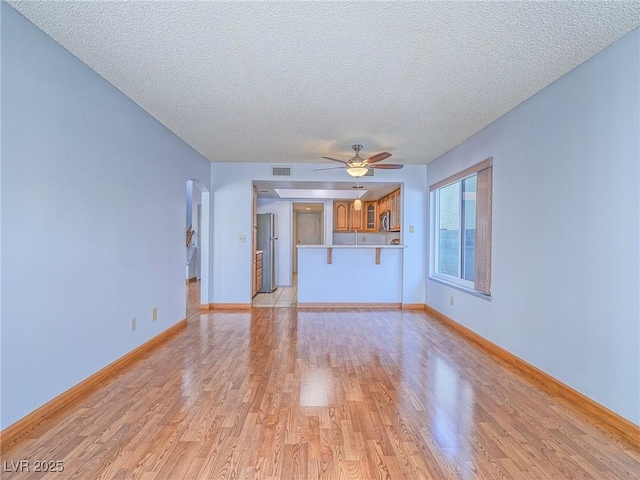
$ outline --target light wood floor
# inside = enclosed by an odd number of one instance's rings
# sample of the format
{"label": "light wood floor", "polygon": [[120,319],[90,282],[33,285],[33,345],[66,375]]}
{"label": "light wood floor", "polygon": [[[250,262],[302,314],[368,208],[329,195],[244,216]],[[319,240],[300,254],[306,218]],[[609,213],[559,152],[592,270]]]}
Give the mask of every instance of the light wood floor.
{"label": "light wood floor", "polygon": [[457,336],[454,332],[421,312],[393,310],[299,311],[294,308],[255,308],[249,312],[193,314],[187,329],[71,409],[34,431],[24,441],[2,454],[2,461],[63,460],[64,473],[2,473],[2,479],[91,479],[95,478],[186,479],[260,478],[265,479],[562,479],[640,479],[640,454],[621,446],[590,423]]}

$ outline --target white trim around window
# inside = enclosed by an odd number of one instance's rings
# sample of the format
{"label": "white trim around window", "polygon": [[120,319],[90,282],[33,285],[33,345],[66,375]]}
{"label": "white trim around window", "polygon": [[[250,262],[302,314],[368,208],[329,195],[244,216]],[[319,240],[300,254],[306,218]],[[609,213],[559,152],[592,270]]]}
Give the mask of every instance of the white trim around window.
{"label": "white trim around window", "polygon": [[491,233],[492,173],[493,159],[489,158],[430,186],[431,221],[430,278],[485,298],[491,298]]}

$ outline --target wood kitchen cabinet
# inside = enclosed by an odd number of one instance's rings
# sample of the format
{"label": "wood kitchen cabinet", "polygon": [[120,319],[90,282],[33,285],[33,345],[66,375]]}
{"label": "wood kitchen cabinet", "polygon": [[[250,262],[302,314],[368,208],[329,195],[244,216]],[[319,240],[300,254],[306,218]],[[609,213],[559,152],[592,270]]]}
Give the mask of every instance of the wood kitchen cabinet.
{"label": "wood kitchen cabinet", "polygon": [[379,228],[378,223],[379,223],[378,216],[378,201],[367,201],[363,203],[364,207],[364,231],[371,232],[377,232]]}
{"label": "wood kitchen cabinet", "polygon": [[390,196],[388,195],[383,197],[378,200],[378,215],[382,215],[390,210]]}
{"label": "wood kitchen cabinet", "polygon": [[397,189],[389,195],[390,199],[390,231],[395,232],[399,232],[401,229],[401,212],[400,189]]}
{"label": "wood kitchen cabinet", "polygon": [[350,202],[350,231],[360,231],[364,230],[363,213],[362,207],[360,210],[355,210],[354,206],[354,202]]}
{"label": "wood kitchen cabinet", "polygon": [[355,210],[353,202],[334,202],[334,232],[341,232],[364,231],[364,221],[363,210]]}
{"label": "wood kitchen cabinet", "polygon": [[334,231],[339,232],[349,232],[349,202],[334,202]]}
{"label": "wood kitchen cabinet", "polygon": [[[377,213],[376,218],[388,212],[389,214],[389,231],[398,232],[401,230],[401,202],[400,189],[398,189],[381,198],[377,202],[373,202],[377,208]],[[381,225],[377,225],[376,229],[382,226]]]}
{"label": "wood kitchen cabinet", "polygon": [[256,272],[254,284],[254,292],[258,292],[261,289],[263,276],[262,274],[263,270],[263,251],[259,251],[255,254]]}
{"label": "wood kitchen cabinet", "polygon": [[398,232],[401,230],[401,202],[400,189],[398,189],[376,201],[364,201],[361,211],[355,210],[353,202],[343,201],[338,201],[334,202],[334,232],[351,232],[355,231],[374,232],[378,232],[381,226],[379,223],[379,217],[383,214],[389,212],[389,231]]}

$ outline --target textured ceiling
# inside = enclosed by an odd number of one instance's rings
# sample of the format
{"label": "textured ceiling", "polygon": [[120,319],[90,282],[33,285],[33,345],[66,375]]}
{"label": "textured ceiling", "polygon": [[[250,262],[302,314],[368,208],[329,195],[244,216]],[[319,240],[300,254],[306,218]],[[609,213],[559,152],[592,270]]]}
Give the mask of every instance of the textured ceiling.
{"label": "textured ceiling", "polygon": [[209,2],[164,1],[122,2],[36,2],[8,1],[16,9],[167,126],[211,161],[234,161],[278,163],[320,161],[323,155],[352,158],[351,143],[362,143],[365,157],[384,149],[394,155],[388,162],[427,164],[639,25],[640,1],[614,2]]}

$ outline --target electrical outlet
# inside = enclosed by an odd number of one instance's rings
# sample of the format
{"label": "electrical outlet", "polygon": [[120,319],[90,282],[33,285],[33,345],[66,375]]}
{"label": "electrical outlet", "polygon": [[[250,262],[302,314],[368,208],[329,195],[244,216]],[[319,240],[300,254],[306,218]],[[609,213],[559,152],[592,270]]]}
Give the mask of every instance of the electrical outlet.
{"label": "electrical outlet", "polygon": [[130,330],[133,331],[136,329],[136,318],[134,317],[135,318],[131,318],[130,325]]}
{"label": "electrical outlet", "polygon": [[453,307],[454,303],[454,296],[451,296],[450,299],[450,303]]}
{"label": "electrical outlet", "polygon": [[241,233],[238,237],[238,242],[241,243],[246,243],[246,235],[242,234]]}
{"label": "electrical outlet", "polygon": [[152,321],[156,321],[157,319],[157,307],[154,307],[152,310]]}

